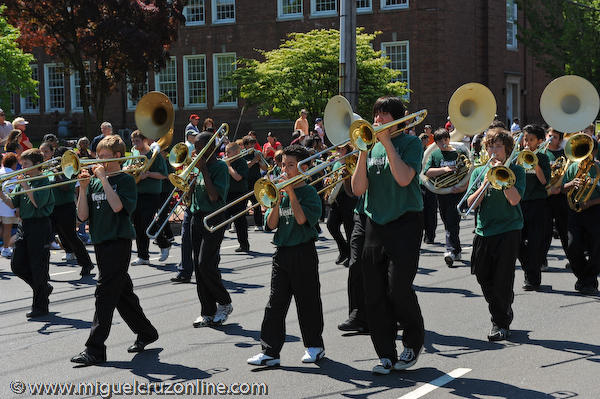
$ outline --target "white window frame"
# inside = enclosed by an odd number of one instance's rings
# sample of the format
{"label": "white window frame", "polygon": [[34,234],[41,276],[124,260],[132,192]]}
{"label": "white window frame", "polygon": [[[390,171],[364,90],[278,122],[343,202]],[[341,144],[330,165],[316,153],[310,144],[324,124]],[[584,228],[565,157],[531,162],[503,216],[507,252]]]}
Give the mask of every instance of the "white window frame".
{"label": "white window frame", "polygon": [[[71,108],[71,112],[83,112],[83,107],[76,107],[76,96],[79,89],[75,87],[75,75],[79,71],[73,71],[70,75],[70,90]],[[88,84],[90,96],[91,99],[91,83],[88,78]],[[89,70],[89,62],[86,61],[84,64]],[[91,109],[91,103],[90,106]]]}
{"label": "white window frame", "polygon": [[[187,55],[183,56],[183,66],[184,88],[184,107],[190,109],[206,109],[208,101],[208,87],[206,55],[204,54],[197,55]],[[188,67],[188,63],[190,59],[202,59],[204,66],[204,83],[205,87],[204,92],[205,103],[189,103],[189,86]]]}
{"label": "white window frame", "polygon": [[[227,52],[223,53],[217,53],[213,54],[213,96],[214,108],[237,108],[238,104],[237,98],[232,102],[219,102],[219,94],[218,69],[217,71],[218,64],[217,59],[221,57],[232,56],[236,59],[234,60],[237,61],[237,56],[235,52]],[[236,69],[236,65],[234,62],[234,70]]]}
{"label": "white window frame", "polygon": [[[520,120],[521,94],[521,78],[518,76],[506,76],[506,104],[507,108],[506,112],[507,120],[509,119],[509,126],[508,124],[509,131],[515,117]],[[510,85],[516,85],[516,93],[511,92],[509,97],[509,89]],[[511,106],[514,101],[513,96],[516,95],[517,97],[516,101],[517,105],[516,110]],[[510,97],[511,102],[510,106],[511,110],[511,115],[508,115],[509,99]]]}
{"label": "white window frame", "polygon": [[66,95],[64,73],[63,74],[63,83],[62,87],[63,93],[63,108],[58,108],[50,107],[50,96],[49,89],[50,91],[49,80],[49,68],[56,68],[58,67],[63,68],[63,64],[57,63],[48,63],[44,65],[44,78],[45,110],[47,112],[52,112],[56,111],[61,112],[65,112],[64,104],[66,104]]}
{"label": "white window frame", "polygon": [[[508,11],[506,16],[507,32],[507,37],[506,48],[510,50],[518,50],[517,31],[517,25],[518,9],[517,5],[514,0],[506,0],[507,5],[506,9],[512,5],[513,10],[512,13],[512,19],[509,19]],[[509,33],[508,29],[509,23],[512,28],[512,32],[510,32],[512,39],[512,44],[509,44],[508,39]]]}
{"label": "white window frame", "polygon": [[283,1],[285,0],[277,0],[278,16],[278,20],[287,20],[302,19],[303,17],[303,0],[300,0],[300,12],[296,13],[288,14],[284,14],[283,11],[283,6],[284,8]]}
{"label": "white window frame", "polygon": [[[185,26],[198,26],[205,25],[206,23],[206,5],[205,0],[195,0],[202,4],[202,21],[188,21],[187,15],[187,11],[192,7],[192,5],[186,5],[183,10],[183,13],[186,18]],[[193,5],[193,8],[194,7],[198,7],[198,5]]]}
{"label": "white window frame", "polygon": [[142,90],[139,93],[139,97],[135,103],[134,104],[133,100],[130,95],[132,89],[132,85],[129,81],[129,79],[127,79],[127,110],[131,111],[136,109],[137,105],[139,101],[143,96],[144,95],[150,91],[151,91],[149,85],[148,76],[145,83],[143,84],[145,85],[147,90],[144,91],[142,86]]}
{"label": "white window frame", "polygon": [[233,18],[223,19],[217,19],[217,2],[220,0],[211,0],[211,4],[212,22],[214,24],[220,24],[235,23],[236,21],[236,5],[235,0],[233,0],[234,8],[234,16]]}
{"label": "white window frame", "polygon": [[[177,60],[175,56],[171,56],[169,61],[173,61],[175,63],[174,67],[175,71],[175,81],[173,82],[166,82],[169,83],[174,83],[175,85],[175,99],[173,99],[169,98],[172,103],[174,109],[177,109],[178,105],[178,77],[177,64]],[[160,71],[155,73],[155,90],[159,91],[164,92],[161,88],[161,81],[160,79],[161,73]]]}
{"label": "white window frame", "polygon": [[[40,100],[38,97],[37,103],[37,107],[33,108],[26,108],[26,102],[28,97],[20,97],[20,109],[22,114],[40,114]],[[33,79],[38,81],[38,93],[40,92],[41,82],[39,71],[39,64],[29,64],[32,69],[32,77]],[[34,76],[33,71],[35,68],[35,72],[36,71]],[[36,79],[33,77],[37,75]]]}
{"label": "white window frame", "polygon": [[331,11],[317,11],[316,8],[316,1],[318,0],[312,0],[310,1],[311,7],[311,16],[314,17],[322,17],[337,16],[338,14],[338,1],[336,0],[334,2],[335,6],[335,10]]}
{"label": "white window frame", "polygon": [[[408,40],[403,41],[383,42],[382,41],[381,46],[382,57],[387,57],[386,51],[388,47],[395,46],[399,46],[406,45],[406,74],[403,70],[392,68],[395,70],[400,70],[402,73],[399,80],[406,82],[406,88],[410,90],[410,44]],[[409,92],[403,97],[407,100],[409,100],[410,96]]]}
{"label": "white window frame", "polygon": [[401,4],[389,5],[386,4],[386,0],[380,0],[380,6],[381,10],[392,10],[405,9],[409,8],[409,0],[405,0],[405,3]]}
{"label": "white window frame", "polygon": [[373,0],[368,0],[369,2],[369,6],[367,7],[358,7],[358,3],[356,8],[357,14],[371,13],[372,12]]}

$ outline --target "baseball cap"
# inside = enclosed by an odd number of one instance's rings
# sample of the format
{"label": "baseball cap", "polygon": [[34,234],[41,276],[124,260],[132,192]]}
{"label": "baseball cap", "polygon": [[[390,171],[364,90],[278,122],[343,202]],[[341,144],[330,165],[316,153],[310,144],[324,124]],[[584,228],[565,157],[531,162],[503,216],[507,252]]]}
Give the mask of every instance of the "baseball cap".
{"label": "baseball cap", "polygon": [[43,136],[43,142],[57,142],[58,140],[56,136],[56,135],[50,133]]}
{"label": "baseball cap", "polygon": [[315,119],[315,123],[317,123],[323,121],[323,119],[319,117]]}
{"label": "baseball cap", "polygon": [[194,119],[199,120],[200,118],[197,114],[194,114],[190,115],[189,119],[191,120]]}
{"label": "baseball cap", "polygon": [[19,125],[28,124],[29,122],[22,117],[17,117],[14,121],[13,119],[13,124],[14,126]]}

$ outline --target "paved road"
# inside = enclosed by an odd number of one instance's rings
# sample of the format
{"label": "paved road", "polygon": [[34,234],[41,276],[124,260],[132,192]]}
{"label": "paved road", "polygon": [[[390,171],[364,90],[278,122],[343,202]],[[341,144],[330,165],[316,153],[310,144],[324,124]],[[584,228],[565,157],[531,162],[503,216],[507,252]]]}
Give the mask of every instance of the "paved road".
{"label": "paved road", "polygon": [[[260,327],[269,290],[271,243],[271,234],[251,231],[250,236],[252,255],[236,254],[237,241],[227,232],[222,249],[221,269],[235,309],[226,325],[219,328],[192,328],[192,322],[200,312],[194,284],[173,284],[169,281],[180,258],[179,247],[174,247],[167,262],[159,265],[157,246],[151,246],[154,265],[130,267],[130,273],[143,308],[160,333],[160,339],[144,353],[133,355],[125,352],[135,337],[117,314],[108,342],[108,363],[97,367],[73,367],[68,359],[83,349],[93,315],[95,278],[79,279],[78,267],[61,262],[62,252],[53,250],[50,270],[54,292],[51,297],[51,316],[30,322],[25,317],[31,302],[29,287],[11,273],[8,260],[0,259],[0,398],[28,397],[11,392],[11,381],[21,381],[28,384],[58,382],[95,384],[99,392],[107,392],[107,384],[159,382],[173,383],[188,382],[206,390],[213,384],[223,383],[233,389],[248,389],[233,383],[266,383],[269,396],[277,398],[318,398],[335,397],[358,398],[415,398],[429,388],[442,385],[423,396],[427,398],[600,398],[600,298],[577,295],[573,290],[574,278],[565,268],[561,248],[551,247],[550,271],[543,274],[543,292],[525,292],[520,289],[524,275],[520,269],[516,272],[513,335],[506,343],[489,343],[486,338],[490,325],[487,307],[468,264],[473,225],[471,220],[463,222],[461,237],[465,246],[463,260],[457,269],[448,269],[443,262],[443,231],[438,229],[438,243],[423,246],[419,272],[415,282],[427,329],[425,349],[414,370],[383,376],[373,376],[370,371],[377,359],[369,337],[364,335],[342,335],[335,326],[347,316],[346,269],[334,263],[338,253],[327,233],[317,244],[320,261],[321,294],[324,305],[326,358],[317,365],[306,365],[299,362],[304,350],[293,303],[287,319],[287,341],[281,354],[282,368],[256,370],[246,365],[246,359],[259,352]],[[184,386],[175,384],[170,388],[177,392]],[[79,397],[93,397],[82,390]],[[14,382],[12,388],[17,391],[22,387]]]}

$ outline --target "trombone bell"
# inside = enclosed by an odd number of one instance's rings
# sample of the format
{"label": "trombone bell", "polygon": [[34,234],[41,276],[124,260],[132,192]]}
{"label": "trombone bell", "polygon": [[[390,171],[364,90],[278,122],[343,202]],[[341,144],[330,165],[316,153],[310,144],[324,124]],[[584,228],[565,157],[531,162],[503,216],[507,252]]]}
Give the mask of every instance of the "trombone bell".
{"label": "trombone bell", "polygon": [[270,181],[266,179],[260,179],[255,182],[254,188],[254,194],[256,198],[261,205],[267,208],[273,208],[280,198],[279,188],[275,184]]}
{"label": "trombone bell", "polygon": [[185,143],[178,143],[174,145],[169,154],[168,162],[173,168],[177,168],[190,161],[189,153],[189,149]]}

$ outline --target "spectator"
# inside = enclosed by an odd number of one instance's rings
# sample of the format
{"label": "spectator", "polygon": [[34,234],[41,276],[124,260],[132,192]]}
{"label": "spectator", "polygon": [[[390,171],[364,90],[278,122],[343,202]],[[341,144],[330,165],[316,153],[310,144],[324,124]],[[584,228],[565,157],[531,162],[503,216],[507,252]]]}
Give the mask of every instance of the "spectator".
{"label": "spectator", "polygon": [[518,118],[514,118],[511,127],[511,133],[513,133],[517,132],[521,130],[521,128],[519,124],[519,120]]}
{"label": "spectator", "polygon": [[91,153],[92,157],[96,158],[96,148],[99,142],[105,137],[109,136],[113,134],[113,130],[112,125],[110,122],[105,121],[100,125],[101,134],[97,136],[92,140],[91,147]]}
{"label": "spectator", "polygon": [[195,149],[195,145],[196,139],[198,133],[195,131],[191,129],[190,130],[186,129],[186,139],[185,143],[188,149],[188,156],[192,157],[191,156],[191,155]]}
{"label": "spectator", "polygon": [[249,131],[248,134],[249,136],[253,137],[255,141],[254,144],[254,148],[262,152],[262,147],[260,143],[259,144],[258,139],[255,131]]}
{"label": "spectator", "polygon": [[302,132],[299,130],[297,130],[292,133],[292,143],[291,141],[290,145],[300,144],[304,136],[302,136]]}
{"label": "spectator", "polygon": [[454,129],[454,127],[451,121],[450,116],[448,116],[447,119],[447,121],[444,127],[449,133],[453,131]]}
{"label": "spectator", "polygon": [[[18,224],[20,220],[16,216],[16,211],[2,202],[0,204],[0,218],[3,228],[2,230],[3,246],[0,252],[0,255],[6,258],[12,258],[12,247],[11,243],[12,239],[12,229],[13,225]],[[15,171],[17,164],[17,156],[13,153],[6,153],[2,160],[2,168],[0,168],[0,176]],[[16,177],[9,180],[12,181],[16,181]]]}
{"label": "spectator", "polygon": [[41,141],[44,143],[48,143],[52,146],[53,150],[56,150],[58,147],[59,143],[57,138],[56,135],[50,133],[43,136],[43,140]]}
{"label": "spectator", "polygon": [[50,143],[48,142],[42,142],[39,148],[42,153],[43,157],[43,161],[45,161],[49,160],[53,157],[54,153],[54,149]]}
{"label": "spectator", "polygon": [[20,146],[20,137],[22,134],[21,130],[17,129],[12,129],[5,141],[5,143],[4,148],[5,152],[15,152],[14,149],[11,151],[7,148],[11,147],[11,144],[16,144]]}
{"label": "spectator", "polygon": [[197,133],[201,133],[200,132],[198,128],[198,125],[200,118],[197,114],[191,114],[189,118],[189,122],[185,129],[186,137],[187,140],[187,133],[190,131]]}
{"label": "spectator", "polygon": [[308,114],[307,110],[303,108],[300,112],[300,117],[295,121],[294,130],[300,130],[304,136],[308,136],[309,132],[309,126],[307,118]]}
{"label": "spectator", "polygon": [[[434,139],[431,125],[428,124],[424,126],[424,133],[422,134],[425,134],[427,138],[427,146],[431,145],[434,141]],[[421,137],[421,136],[422,135],[418,136]]]}
{"label": "spectator", "polygon": [[325,142],[325,133],[323,125],[323,119],[319,117],[315,119],[315,122],[314,131],[316,131],[321,139],[322,142]]}
{"label": "spectator", "polygon": [[81,137],[77,142],[77,151],[76,151],[80,158],[89,158],[91,157],[89,149],[90,142],[88,138],[86,137]]}
{"label": "spectator", "polygon": [[215,130],[214,125],[214,120],[211,118],[206,118],[203,123],[202,131],[206,131],[209,132],[214,133]]}
{"label": "spectator", "polygon": [[272,133],[273,132],[269,132],[267,136],[267,143],[264,144],[263,149],[263,153],[266,159],[271,159],[275,156],[275,152],[283,149],[282,145]]}
{"label": "spectator", "polygon": [[18,163],[16,169],[21,169],[20,162],[20,156],[23,151],[22,147],[20,145],[17,141],[12,141],[14,142],[10,142],[5,145],[5,152],[11,152],[16,154]]}
{"label": "spectator", "polygon": [[18,117],[12,122],[13,126],[13,129],[17,129],[21,131],[19,142],[20,146],[22,147],[24,151],[33,148],[33,146],[29,139],[25,133],[26,127],[29,122],[22,117]]}
{"label": "spectator", "polygon": [[6,120],[5,112],[0,108],[0,143],[4,144],[4,142],[7,138],[10,133],[13,129],[13,126],[11,122],[7,121]]}

